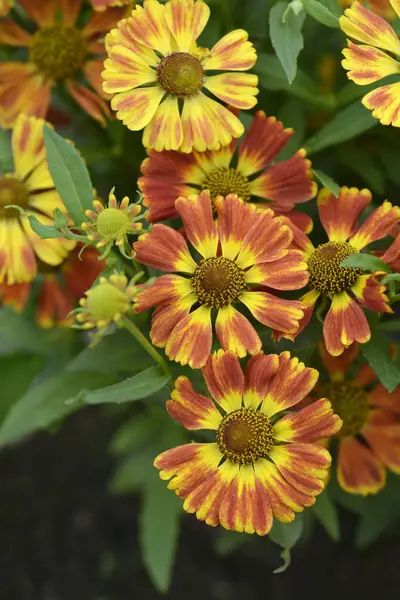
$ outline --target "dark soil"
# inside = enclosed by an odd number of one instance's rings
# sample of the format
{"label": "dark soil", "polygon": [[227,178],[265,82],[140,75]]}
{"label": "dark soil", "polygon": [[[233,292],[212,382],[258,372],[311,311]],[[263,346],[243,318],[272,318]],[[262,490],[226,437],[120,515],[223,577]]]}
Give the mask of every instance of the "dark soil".
{"label": "dark soil", "polygon": [[[139,500],[134,496],[115,497],[108,492],[107,485],[113,466],[107,453],[110,425],[98,412],[89,410],[76,415],[54,435],[41,434],[18,447],[4,452],[0,457],[0,600],[155,600],[162,597],[154,589],[143,567],[137,541],[137,519]],[[332,543],[321,529],[316,529],[310,541],[292,552],[292,565],[284,574],[272,575],[273,569],[280,564],[279,550],[260,538],[227,558],[216,557],[212,547],[216,532],[190,516],[184,519],[171,591],[165,598],[176,600],[312,600],[371,599],[398,600],[400,585],[400,539],[395,537],[384,538],[364,552],[355,551],[351,544],[353,517],[344,513],[345,534],[340,544]]]}

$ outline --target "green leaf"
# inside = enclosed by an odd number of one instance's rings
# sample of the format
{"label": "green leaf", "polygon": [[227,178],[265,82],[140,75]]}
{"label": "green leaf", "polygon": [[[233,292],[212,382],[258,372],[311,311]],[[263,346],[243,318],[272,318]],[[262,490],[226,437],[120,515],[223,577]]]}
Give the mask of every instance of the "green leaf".
{"label": "green leaf", "polygon": [[400,273],[390,273],[384,277],[381,281],[383,284],[387,284],[394,281],[395,282],[400,282]]}
{"label": "green leaf", "polygon": [[291,555],[290,550],[286,548],[282,550],[281,555],[282,560],[284,561],[282,565],[274,570],[273,573],[276,574],[285,572],[290,565],[291,563]]}
{"label": "green leaf", "polygon": [[327,491],[325,490],[319,495],[311,509],[317,518],[329,535],[334,541],[338,541],[340,538],[340,528],[338,514],[337,510]]}
{"label": "green leaf", "polygon": [[130,420],[123,423],[112,438],[109,449],[112,454],[118,455],[133,451],[144,445],[150,441],[154,435],[155,429],[153,420],[146,414],[138,414]]}
{"label": "green leaf", "polygon": [[390,351],[390,346],[388,338],[383,334],[379,332],[374,328],[371,333],[371,341],[360,345],[363,354],[383,385],[389,392],[393,392],[400,383],[400,368],[393,362]]}
{"label": "green leaf", "polygon": [[288,4],[284,2],[278,2],[270,11],[269,17],[270,31],[270,36],[272,44],[285,72],[289,84],[293,83],[297,70],[297,59],[299,54],[303,47],[303,36],[301,31],[304,21],[304,14],[296,15],[292,10],[288,10]]}
{"label": "green leaf", "polygon": [[249,536],[245,533],[239,533],[231,531],[225,530],[221,530],[218,537],[215,542],[215,549],[216,553],[220,556],[227,556],[239,549],[245,544],[250,541]]}
{"label": "green leaf", "polygon": [[46,147],[48,164],[51,175],[57,190],[71,218],[76,225],[80,225],[84,219],[84,211],[92,208],[93,196],[93,188],[88,171],[79,153],[74,146],[59,135],[52,129],[44,125],[44,138]]}
{"label": "green leaf", "polygon": [[150,396],[164,387],[171,378],[167,375],[163,374],[158,367],[153,366],[140,373],[126,380],[111,386],[87,393],[83,400],[88,404],[117,403],[117,404],[139,400]]}
{"label": "green leaf", "polygon": [[0,171],[5,172],[10,172],[14,171],[14,164],[12,151],[11,146],[10,137],[7,131],[0,129]]}
{"label": "green leaf", "polygon": [[369,155],[361,148],[354,143],[349,143],[351,144],[338,146],[337,151],[338,159],[345,167],[358,175],[372,190],[381,195],[383,195],[385,191],[385,176],[381,167],[375,157]]}
{"label": "green leaf", "polygon": [[57,229],[61,229],[67,226],[69,222],[69,219],[67,215],[62,212],[59,208],[55,208],[53,212],[53,217],[54,225]]}
{"label": "green leaf", "polygon": [[342,267],[362,268],[367,271],[376,272],[382,271],[388,273],[392,272],[390,268],[383,260],[376,256],[368,254],[363,254],[361,253],[352,255],[344,259],[340,265]]}
{"label": "green leaf", "polygon": [[135,491],[139,491],[145,487],[149,479],[150,475],[154,469],[153,464],[155,453],[152,447],[142,449],[138,449],[132,454],[127,456],[119,461],[113,475],[110,486],[111,491],[116,494],[124,494],[131,493]]}
{"label": "green leaf", "polygon": [[353,138],[377,125],[378,121],[372,117],[371,112],[364,107],[361,103],[357,101],[336,114],[332,120],[328,123],[316,134],[306,142],[305,147],[309,155]]}
{"label": "green leaf", "polygon": [[297,514],[295,520],[289,523],[282,523],[278,521],[275,521],[271,530],[268,536],[271,540],[283,548],[288,550],[292,549],[299,539],[303,529],[303,523],[302,514]]}
{"label": "green leaf", "polygon": [[140,527],[139,537],[143,560],[152,581],[157,590],[164,593],[168,590],[172,576],[173,566],[179,531],[179,523],[182,512],[182,503],[171,490],[168,490],[166,483],[157,477],[147,485],[144,495],[139,527]]}
{"label": "green leaf", "polygon": [[74,412],[83,406],[81,395],[84,390],[97,388],[112,382],[115,378],[108,374],[81,372],[73,375],[69,373],[59,373],[43,381],[28,391],[11,409],[8,413],[0,428],[0,445],[4,446],[13,442],[32,432],[49,427],[53,423],[70,413]]}
{"label": "green leaf", "polygon": [[4,418],[11,406],[25,393],[35,376],[40,372],[44,365],[44,358],[39,355],[25,354],[17,354],[0,358],[0,377],[1,383],[0,406],[0,422]]}
{"label": "green leaf", "polygon": [[331,191],[334,196],[337,197],[339,196],[340,188],[340,186],[329,176],[322,171],[313,169],[313,173],[315,177],[319,180],[322,185]]}
{"label": "green leaf", "polygon": [[339,21],[336,15],[335,15],[325,6],[317,0],[302,0],[303,6],[306,12],[312,17],[319,22],[329,27],[335,28],[339,28]]}

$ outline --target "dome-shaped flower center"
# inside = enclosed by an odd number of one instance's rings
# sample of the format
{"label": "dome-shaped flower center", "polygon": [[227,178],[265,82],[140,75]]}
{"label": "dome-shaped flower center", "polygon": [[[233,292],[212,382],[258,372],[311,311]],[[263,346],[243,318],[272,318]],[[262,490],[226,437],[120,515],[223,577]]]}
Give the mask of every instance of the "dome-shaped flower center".
{"label": "dome-shaped flower center", "polygon": [[104,283],[96,286],[87,292],[87,308],[94,320],[101,320],[110,321],[118,314],[125,311],[127,301],[125,293],[110,283]]}
{"label": "dome-shaped flower center", "polygon": [[273,444],[273,431],[272,426],[268,418],[259,411],[251,409],[242,408],[226,415],[222,420],[217,432],[216,437],[217,445],[224,456],[228,459],[236,463],[243,464],[251,464],[262,458],[266,458]]}
{"label": "dome-shaped flower center", "polygon": [[346,258],[359,252],[348,243],[340,242],[329,242],[318,246],[311,256],[308,261],[308,268],[310,276],[309,283],[311,287],[325,294],[334,294],[349,289],[356,283],[357,279],[364,271],[358,268],[345,268],[340,266],[341,262]]}
{"label": "dome-shaped flower center", "polygon": [[97,218],[97,231],[102,237],[104,239],[108,241],[113,241],[122,237],[130,231],[130,220],[126,213],[121,210],[114,208],[107,208],[100,212]]}
{"label": "dome-shaped flower center", "polygon": [[5,206],[13,204],[25,208],[28,206],[29,200],[29,192],[25,185],[15,177],[7,175],[7,176],[0,177],[0,219],[12,219],[18,216],[19,214],[18,210],[14,208],[10,208],[6,209]]}
{"label": "dome-shaped flower center", "polygon": [[83,67],[88,50],[88,43],[79,30],[59,24],[42,27],[37,30],[32,39],[29,50],[30,61],[33,62],[42,75],[47,79],[52,80],[64,80],[72,77]]}
{"label": "dome-shaped flower center", "polygon": [[201,63],[197,58],[190,54],[185,52],[177,52],[168,56],[162,60],[158,68],[158,79],[163,88],[171,94],[178,96],[189,96],[198,93],[203,84],[203,79],[204,71]]}
{"label": "dome-shaped flower center", "polygon": [[247,177],[243,176],[236,168],[217,168],[210,172],[202,185],[202,189],[208,189],[212,198],[214,198],[220,195],[224,197],[232,193],[236,194],[245,201],[249,201],[251,196],[250,185]]}
{"label": "dome-shaped flower center", "polygon": [[323,393],[331,402],[334,412],[339,415],[343,422],[343,426],[337,435],[340,437],[353,436],[359,433],[362,429],[367,419],[370,408],[367,392],[362,388],[354,386],[349,380],[342,382],[332,382],[323,386],[322,385]]}
{"label": "dome-shaped flower center", "polygon": [[204,259],[200,262],[196,269],[192,278],[192,284],[200,304],[213,308],[220,308],[228,305],[237,300],[241,292],[245,286],[245,274],[232,260],[222,257]]}

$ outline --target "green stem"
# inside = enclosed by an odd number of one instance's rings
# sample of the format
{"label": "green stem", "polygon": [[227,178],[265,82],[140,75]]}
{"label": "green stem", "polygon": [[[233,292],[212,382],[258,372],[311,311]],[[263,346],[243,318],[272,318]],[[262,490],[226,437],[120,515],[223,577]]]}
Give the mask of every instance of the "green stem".
{"label": "green stem", "polygon": [[168,364],[136,326],[128,317],[122,316],[120,323],[129,331],[142,346],[146,351],[160,367],[164,373],[166,375],[172,378],[172,375],[169,368]]}

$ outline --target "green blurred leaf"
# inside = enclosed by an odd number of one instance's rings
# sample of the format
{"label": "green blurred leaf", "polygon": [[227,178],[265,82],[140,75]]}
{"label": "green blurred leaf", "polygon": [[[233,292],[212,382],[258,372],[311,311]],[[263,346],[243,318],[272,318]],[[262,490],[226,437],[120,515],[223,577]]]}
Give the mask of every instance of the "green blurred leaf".
{"label": "green blurred leaf", "polygon": [[390,273],[387,275],[380,281],[384,284],[387,284],[394,281],[395,282],[400,282],[400,273]]}
{"label": "green blurred leaf", "polygon": [[328,534],[334,541],[338,541],[340,538],[340,528],[338,514],[337,510],[327,491],[325,489],[318,497],[315,503],[311,508],[311,509]]}
{"label": "green blurred leaf", "polygon": [[340,265],[342,267],[361,268],[367,271],[376,272],[381,272],[390,273],[391,270],[388,264],[378,257],[370,254],[365,254],[361,253],[359,254],[355,254],[348,257],[343,260]]}
{"label": "green blurred leaf", "polygon": [[291,97],[282,106],[279,111],[278,116],[279,120],[281,120],[286,128],[288,127],[293,128],[293,133],[284,148],[279,154],[277,158],[277,161],[289,159],[301,146],[303,142],[307,125],[302,104],[295,98]]}
{"label": "green blurred leaf", "polygon": [[329,27],[334,28],[339,28],[339,21],[336,15],[335,15],[325,6],[317,0],[302,0],[303,7],[309,15],[319,22]]}
{"label": "green blurred leaf", "polygon": [[306,142],[305,147],[309,155],[353,138],[377,125],[378,121],[372,117],[371,112],[364,107],[360,102],[356,102],[337,113],[330,122],[325,125],[321,130]]}
{"label": "green blurred leaf", "polygon": [[278,2],[270,11],[269,16],[270,34],[271,42],[286,74],[287,79],[290,85],[296,76],[297,68],[297,59],[303,47],[303,36],[301,31],[304,21],[304,14],[296,15],[290,8],[288,11],[288,4],[284,2]]}
{"label": "green blurred leaf", "polygon": [[45,125],[44,128],[44,137],[46,148],[49,169],[57,190],[71,218],[76,225],[80,225],[84,219],[84,211],[92,208],[93,196],[93,188],[88,171],[79,153],[73,145],[59,135],[52,129]]}
{"label": "green blurred leaf", "polygon": [[118,463],[113,474],[110,486],[112,492],[116,494],[126,494],[141,490],[146,484],[154,469],[153,464],[155,453],[152,447],[148,447],[144,449],[138,449],[133,453],[121,459]]}
{"label": "green blurred leaf", "polygon": [[39,355],[25,354],[17,354],[0,358],[0,379],[1,383],[0,404],[0,422],[4,418],[11,406],[25,393],[35,376],[40,372],[44,365],[44,358]]}
{"label": "green blurred leaf", "polygon": [[275,520],[273,526],[268,536],[271,540],[285,549],[290,550],[295,546],[301,535],[303,528],[303,519],[301,514],[297,514],[295,520],[289,523],[282,523]]}
{"label": "green blurred leaf", "polygon": [[5,172],[12,172],[14,169],[14,164],[12,151],[11,146],[10,137],[7,131],[0,129],[0,171]]}
{"label": "green blurred leaf", "polygon": [[144,494],[139,526],[140,530],[139,537],[143,559],[150,577],[157,590],[164,593],[168,590],[171,581],[174,561],[178,538],[180,517],[182,513],[182,501],[177,498],[173,491],[169,490],[166,482],[156,477],[146,486]]}
{"label": "green blurred leaf", "polygon": [[334,196],[339,197],[340,187],[332,178],[322,171],[313,169],[313,173],[315,177],[319,180],[322,185],[331,191]]}
{"label": "green blurred leaf", "polygon": [[390,344],[388,338],[382,333],[376,330],[376,328],[371,328],[371,340],[364,344],[359,344],[364,356],[365,357],[383,385],[389,392],[393,392],[400,383],[400,368],[393,362],[390,351]]}
{"label": "green blurred leaf", "polygon": [[240,533],[221,529],[217,538],[214,545],[216,553],[220,556],[227,556],[239,549],[245,544],[250,541],[248,534],[244,533]]}
{"label": "green blurred leaf", "polygon": [[105,386],[115,380],[113,376],[106,374],[87,372],[82,372],[72,375],[68,373],[59,373],[34,386],[14,405],[8,413],[0,428],[0,445],[4,446],[13,442],[32,432],[49,427],[52,423],[77,410],[83,406],[81,395],[84,390]]}
{"label": "green blurred leaf", "polygon": [[376,159],[370,156],[361,148],[354,143],[337,147],[337,154],[340,161],[344,166],[358,175],[375,192],[383,195],[385,190],[385,179],[383,170],[376,160]]}
{"label": "green blurred leaf", "polygon": [[112,438],[110,445],[110,452],[116,455],[134,451],[135,449],[144,445],[152,439],[155,430],[154,423],[147,413],[145,414],[139,414],[128,421],[122,424]]}

